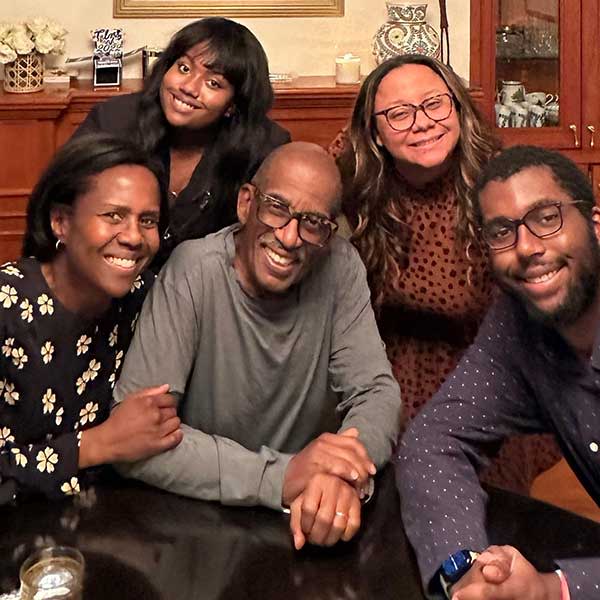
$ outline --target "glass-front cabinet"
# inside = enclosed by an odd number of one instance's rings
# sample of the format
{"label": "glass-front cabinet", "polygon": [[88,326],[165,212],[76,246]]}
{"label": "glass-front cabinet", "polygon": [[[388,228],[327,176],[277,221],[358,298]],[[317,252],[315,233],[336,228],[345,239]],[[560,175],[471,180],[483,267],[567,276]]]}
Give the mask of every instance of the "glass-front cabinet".
{"label": "glass-front cabinet", "polygon": [[583,45],[582,34],[582,0],[471,0],[471,88],[483,111],[496,128],[497,133],[506,144],[529,143],[564,150],[579,148],[582,143],[582,74],[581,61]]}
{"label": "glass-front cabinet", "polygon": [[495,68],[497,80],[496,89],[495,118],[497,127],[551,127],[560,124],[560,68],[559,47],[560,31],[558,0],[538,2],[535,8],[519,0],[500,0],[498,4],[495,43]]}

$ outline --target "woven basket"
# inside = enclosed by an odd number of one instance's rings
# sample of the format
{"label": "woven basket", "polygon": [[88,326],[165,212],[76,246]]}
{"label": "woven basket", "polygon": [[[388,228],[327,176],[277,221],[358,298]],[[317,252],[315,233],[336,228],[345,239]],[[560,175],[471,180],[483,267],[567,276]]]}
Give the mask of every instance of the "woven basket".
{"label": "woven basket", "polygon": [[18,56],[16,60],[5,65],[4,70],[4,91],[12,93],[27,93],[39,91],[43,88],[43,79],[44,63],[43,56],[36,52]]}

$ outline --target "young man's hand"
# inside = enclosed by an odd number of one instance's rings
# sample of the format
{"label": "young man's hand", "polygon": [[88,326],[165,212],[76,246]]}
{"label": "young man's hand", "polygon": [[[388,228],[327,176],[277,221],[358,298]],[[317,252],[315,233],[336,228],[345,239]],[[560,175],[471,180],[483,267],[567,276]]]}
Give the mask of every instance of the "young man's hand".
{"label": "young man's hand", "polygon": [[539,573],[523,556],[517,549],[511,546],[490,546],[486,551],[479,555],[471,568],[452,588],[451,600],[561,600],[561,587],[560,580],[556,573]]}

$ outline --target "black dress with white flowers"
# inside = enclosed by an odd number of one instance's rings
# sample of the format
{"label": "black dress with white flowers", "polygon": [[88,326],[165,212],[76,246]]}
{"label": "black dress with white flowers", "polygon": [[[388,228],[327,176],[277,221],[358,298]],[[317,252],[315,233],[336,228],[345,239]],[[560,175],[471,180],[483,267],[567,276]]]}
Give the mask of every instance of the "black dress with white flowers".
{"label": "black dress with white flowers", "polygon": [[41,264],[34,258],[26,258],[14,263],[7,263],[0,268],[0,481],[14,480],[20,492],[37,491],[51,497],[79,493],[84,472],[78,472],[78,449],[82,431],[100,423],[108,417],[113,388],[119,373],[124,353],[129,345],[142,302],[153,277],[149,274],[137,278],[130,292],[123,298],[114,300],[105,314],[94,320],[85,319],[68,311],[52,294],[41,271]]}

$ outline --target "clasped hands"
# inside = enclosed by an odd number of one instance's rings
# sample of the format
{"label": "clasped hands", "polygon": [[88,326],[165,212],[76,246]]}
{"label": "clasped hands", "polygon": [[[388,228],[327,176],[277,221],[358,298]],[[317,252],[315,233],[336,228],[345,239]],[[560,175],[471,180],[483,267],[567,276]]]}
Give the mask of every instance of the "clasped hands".
{"label": "clasped hands", "polygon": [[559,577],[554,573],[540,573],[523,556],[517,549],[511,546],[491,546],[479,555],[471,568],[452,588],[451,600],[561,600],[561,587]]}
{"label": "clasped hands", "polygon": [[290,507],[290,527],[296,549],[301,549],[307,541],[313,544],[330,546],[341,540],[348,541],[357,533],[361,522],[361,501],[371,477],[376,473],[376,468],[358,437],[359,433],[355,427],[338,434],[324,433],[314,440],[291,459],[285,472],[282,496],[283,505]]}

